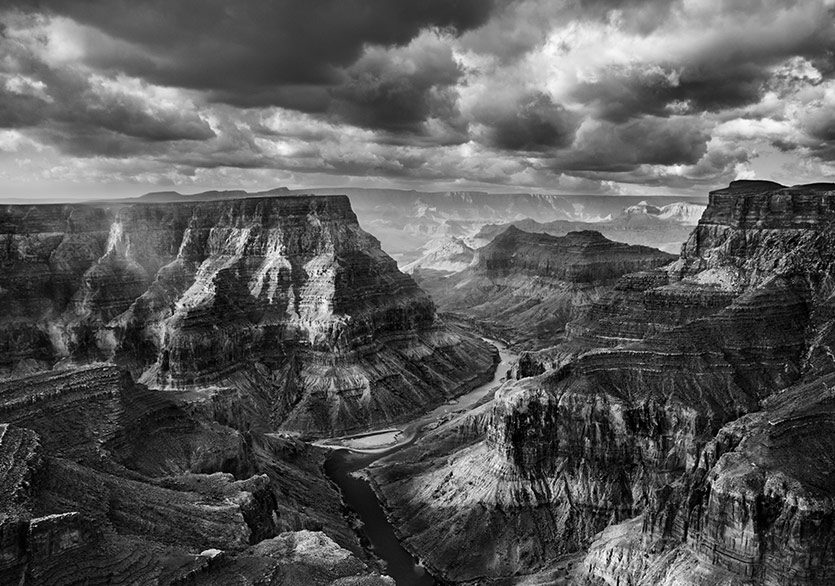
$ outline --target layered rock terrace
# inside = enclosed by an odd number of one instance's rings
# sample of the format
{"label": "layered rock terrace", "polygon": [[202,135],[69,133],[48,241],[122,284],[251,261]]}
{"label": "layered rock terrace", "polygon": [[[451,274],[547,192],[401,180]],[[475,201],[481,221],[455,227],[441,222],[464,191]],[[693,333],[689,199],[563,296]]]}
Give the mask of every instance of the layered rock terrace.
{"label": "layered rock terrace", "polygon": [[441,310],[466,319],[474,319],[494,333],[520,349],[537,349],[559,343],[566,324],[576,317],[580,307],[593,303],[615,285],[622,275],[638,271],[652,269],[671,262],[676,257],[648,247],[629,245],[612,241],[593,231],[571,232],[561,237],[525,232],[512,225],[487,245],[478,250],[470,268],[440,280],[420,280]]}
{"label": "layered rock terrace", "polygon": [[[541,571],[562,554],[584,550],[604,528],[576,579],[592,584],[824,584],[831,579],[831,559],[818,545],[832,539],[830,462],[807,453],[828,449],[827,410],[803,384],[833,372],[833,271],[835,267],[835,186],[827,184],[791,187],[759,182],[737,182],[710,195],[710,205],[676,261],[665,267],[626,276],[567,327],[568,339],[545,359],[528,358],[528,369],[545,373],[504,385],[478,425],[482,435],[464,434],[451,454],[422,459],[433,439],[429,435],[398,461],[374,471],[376,485],[412,550],[451,582],[505,583],[511,575]],[[453,554],[459,542],[480,544],[464,557]],[[449,438],[451,430],[438,429],[436,436]]]}
{"label": "layered rock terrace", "polygon": [[359,225],[346,197],[289,196],[200,202],[13,206],[0,208],[0,301],[6,309],[0,319],[0,365],[10,374],[46,369],[61,361],[76,363],[106,360],[125,366],[137,379],[155,388],[177,389],[224,386],[248,390],[262,406],[271,427],[311,433],[328,433],[364,428],[414,414],[467,389],[488,374],[494,358],[490,348],[480,340],[436,321],[433,303]]}

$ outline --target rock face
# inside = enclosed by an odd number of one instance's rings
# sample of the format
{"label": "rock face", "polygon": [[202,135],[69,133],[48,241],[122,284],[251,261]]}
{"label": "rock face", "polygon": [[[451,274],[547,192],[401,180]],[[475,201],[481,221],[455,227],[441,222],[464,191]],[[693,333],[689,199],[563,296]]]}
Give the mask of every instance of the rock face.
{"label": "rock face", "polygon": [[764,411],[747,415],[725,426],[681,479],[656,491],[643,516],[606,529],[591,547],[582,567],[577,569],[577,583],[655,585],[765,584],[820,585],[835,581],[835,555],[829,546],[832,538],[835,495],[833,448],[835,432],[832,428],[833,395],[831,387],[835,380],[831,375],[809,383],[800,384],[764,401]]}
{"label": "rock face", "polygon": [[512,225],[490,243],[477,251],[474,261],[466,270],[440,280],[416,277],[432,296],[440,310],[478,321],[515,346],[525,349],[535,349],[555,345],[561,340],[565,324],[574,318],[580,306],[592,303],[613,286],[622,275],[636,271],[651,269],[670,262],[675,257],[654,249],[614,242],[593,231],[572,232],[562,237],[524,232]]}
{"label": "rock face", "polygon": [[636,204],[612,211],[604,218],[597,218],[593,221],[585,221],[560,219],[549,221],[542,221],[545,216],[539,215],[502,224],[485,225],[471,240],[474,244],[488,242],[511,225],[528,232],[545,233],[555,236],[563,236],[572,231],[595,230],[610,239],[635,245],[643,245],[657,248],[669,253],[677,254],[680,250],[682,241],[686,240],[692,229],[698,222],[706,207],[702,203],[682,202],[675,202],[664,205],[659,201],[657,206],[643,200]]}
{"label": "rock face", "polygon": [[127,372],[111,364],[95,364],[76,369],[55,371],[0,381],[0,412],[5,422],[0,428],[0,585],[51,585],[125,583],[143,585],[258,583],[271,584],[298,583],[392,585],[366,558],[355,535],[345,522],[338,494],[329,486],[320,469],[323,455],[296,441],[254,432],[241,402],[218,390],[200,392],[154,391],[133,383]]}
{"label": "rock face", "polygon": [[[449,581],[486,583],[546,567],[561,554],[586,548],[597,533],[613,523],[596,543],[577,578],[592,584],[824,584],[832,581],[832,557],[826,545],[832,538],[833,465],[828,459],[828,378],[813,382],[833,371],[833,270],[835,266],[835,184],[787,187],[763,182],[737,182],[710,195],[710,204],[675,264],[627,276],[567,327],[568,339],[548,364],[529,359],[526,368],[543,374],[506,384],[470,434],[464,434],[452,454],[420,459],[421,450],[431,455],[431,435],[395,461],[373,472],[379,491],[407,539],[405,543]],[[461,543],[479,543],[464,556],[454,554]]]}
{"label": "rock face", "polygon": [[247,390],[261,409],[267,426],[310,433],[330,433],[362,428],[415,414],[481,381],[492,366],[492,352],[481,340],[436,322],[433,303],[380,248],[378,241],[360,229],[346,197],[286,197],[218,201],[84,205],[6,206],[0,210],[0,303],[7,309],[0,319],[0,358],[6,371],[22,373],[63,361],[109,360],[124,366],[145,384],[164,389],[187,389],[212,385]]}
{"label": "rock face", "polygon": [[403,271],[407,273],[412,274],[423,269],[427,269],[448,272],[458,272],[466,269],[473,261],[475,257],[475,250],[466,243],[465,238],[449,236],[435,239],[426,244],[422,249],[423,254],[418,259],[403,266]]}

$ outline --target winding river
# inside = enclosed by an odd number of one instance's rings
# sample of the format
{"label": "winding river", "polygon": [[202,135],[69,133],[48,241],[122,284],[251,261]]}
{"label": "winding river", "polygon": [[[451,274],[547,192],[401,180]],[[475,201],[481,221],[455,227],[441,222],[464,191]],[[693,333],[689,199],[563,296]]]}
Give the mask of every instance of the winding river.
{"label": "winding river", "polygon": [[393,446],[376,449],[366,449],[373,444],[373,438],[377,435],[385,442],[394,441],[395,434],[389,430],[364,435],[357,445],[362,445],[365,449],[342,448],[334,450],[325,463],[326,474],[336,483],[342,494],[344,502],[356,513],[362,522],[362,532],[373,553],[385,562],[387,574],[393,578],[398,586],[434,586],[438,584],[400,543],[396,537],[394,531],[373,491],[365,480],[352,474],[382,457],[391,454],[416,441],[426,426],[454,412],[469,410],[500,383],[507,375],[513,362],[518,357],[499,342],[484,338],[499,349],[500,361],[492,380],[459,397],[455,403],[442,405],[431,412],[404,426],[402,431],[401,442]]}

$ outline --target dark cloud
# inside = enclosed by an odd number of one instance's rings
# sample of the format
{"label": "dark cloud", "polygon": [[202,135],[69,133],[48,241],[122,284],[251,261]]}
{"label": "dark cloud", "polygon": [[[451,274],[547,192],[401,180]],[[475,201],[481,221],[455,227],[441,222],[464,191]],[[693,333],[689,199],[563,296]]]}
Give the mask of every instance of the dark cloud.
{"label": "dark cloud", "polygon": [[503,150],[522,151],[545,151],[570,145],[579,123],[578,117],[565,109],[562,105],[554,103],[550,97],[540,92],[531,92],[507,101],[498,96],[487,96],[488,100],[481,103],[474,110],[475,119],[487,128],[486,141],[489,145]]}
{"label": "dark cloud", "polygon": [[150,110],[147,103],[135,96],[101,93],[89,85],[84,78],[76,77],[68,72],[51,72],[40,78],[48,80],[47,86],[49,93],[46,99],[30,95],[20,95],[0,87],[0,127],[13,128],[51,129],[50,133],[42,131],[41,136],[77,135],[85,144],[91,136],[107,135],[107,147],[93,154],[104,154],[111,152],[112,142],[120,137],[146,142],[157,142],[187,140],[199,141],[213,138],[215,134],[209,125],[194,112],[175,110]]}
{"label": "dark cloud", "polygon": [[88,0],[42,0],[34,4],[34,9],[51,11],[97,29],[122,42],[117,48],[100,41],[87,46],[86,63],[103,70],[128,73],[159,84],[211,91],[216,99],[243,106],[275,104],[305,109],[301,98],[309,85],[329,85],[339,82],[339,70],[354,63],[368,45],[394,46],[406,44],[423,29],[431,27],[467,30],[485,23],[493,7],[493,0],[274,0],[241,0],[234,2],[223,0],[168,0],[92,2]]}
{"label": "dark cloud", "polygon": [[744,0],[725,4],[711,16],[715,19],[711,24],[727,34],[709,34],[697,29],[693,36],[704,35],[702,43],[694,43],[686,37],[682,37],[682,48],[676,58],[660,53],[656,60],[633,65],[611,66],[600,74],[596,80],[578,84],[571,93],[574,98],[594,108],[596,115],[609,121],[620,122],[645,115],[666,116],[687,113],[716,112],[755,104],[777,84],[796,88],[797,77],[778,69],[791,59],[805,58],[822,66],[829,61],[835,50],[835,30],[832,26],[833,11],[822,6],[797,0]]}
{"label": "dark cloud", "polygon": [[451,88],[457,84],[463,73],[449,46],[430,36],[423,42],[393,50],[370,50],[346,71],[346,80],[332,91],[333,102],[329,111],[339,119],[361,127],[396,132],[418,133],[427,119],[433,117],[446,120],[457,118],[456,95]]}
{"label": "dark cloud", "polygon": [[672,11],[682,4],[680,0],[575,0],[568,3],[571,17],[578,19],[592,19],[600,21],[607,21],[617,17],[622,30],[639,35],[648,35],[667,21]]}
{"label": "dark cloud", "polygon": [[645,115],[666,116],[685,113],[714,112],[750,105],[759,102],[766,89],[764,85],[771,75],[771,68],[766,64],[741,62],[728,63],[692,63],[678,66],[671,63],[664,63],[651,66],[611,67],[598,81],[579,84],[572,93],[574,98],[589,105],[600,118],[615,122],[622,122]]}
{"label": "dark cloud", "polygon": [[555,168],[562,171],[590,171],[629,172],[643,165],[686,165],[695,164],[706,153],[709,134],[701,125],[701,121],[683,117],[668,118],[647,117],[620,125],[607,122],[596,123],[593,127],[583,129],[572,146],[557,157],[554,164]]}
{"label": "dark cloud", "polygon": [[820,141],[835,143],[835,112],[830,108],[818,108],[808,112],[802,121],[802,125],[811,137]]}
{"label": "dark cloud", "polygon": [[61,152],[76,157],[96,157],[105,156],[111,158],[125,158],[140,155],[147,155],[153,149],[153,145],[105,129],[72,124],[56,123],[30,129],[29,135],[40,143],[52,145]]}
{"label": "dark cloud", "polygon": [[606,22],[616,18],[621,29],[638,35],[647,35],[665,23],[674,9],[680,4],[679,0],[511,0],[499,4],[495,14],[485,26],[477,31],[463,36],[464,46],[476,52],[492,54],[505,63],[513,62],[546,42],[554,25],[571,21],[589,21]]}
{"label": "dark cloud", "polygon": [[114,137],[122,136],[143,141],[205,140],[215,136],[209,124],[195,112],[173,107],[161,108],[122,87],[117,79],[96,79],[74,67],[51,67],[7,39],[0,39],[0,50],[10,57],[5,63],[0,61],[0,73],[7,79],[0,87],[0,128],[42,128],[53,127],[56,135],[78,134],[81,141],[101,131]]}
{"label": "dark cloud", "polygon": [[0,86],[0,128],[23,128],[35,125],[39,123],[43,120],[42,112],[48,104],[35,97],[13,93]]}

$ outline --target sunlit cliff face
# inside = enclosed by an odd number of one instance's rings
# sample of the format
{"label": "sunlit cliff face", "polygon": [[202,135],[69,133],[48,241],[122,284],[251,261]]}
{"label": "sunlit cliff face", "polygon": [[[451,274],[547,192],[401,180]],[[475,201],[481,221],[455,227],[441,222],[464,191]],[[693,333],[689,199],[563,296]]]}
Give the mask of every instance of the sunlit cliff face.
{"label": "sunlit cliff face", "polygon": [[274,186],[365,185],[443,189],[480,186],[578,193],[696,193],[731,179],[765,176],[791,184],[832,175],[833,48],[832,1],[749,0],[731,3],[715,1],[583,1],[509,0],[449,2],[289,2],[111,2],[94,5],[79,0],[34,2],[18,0],[0,10],[0,182],[5,196],[91,196],[141,193],[159,185],[265,188]]}
{"label": "sunlit cliff face", "polygon": [[195,203],[5,206],[0,211],[0,238],[4,271],[0,281],[0,300],[6,309],[0,333],[0,368],[11,372],[28,366],[48,368],[60,360],[84,362],[107,360],[126,366],[141,383],[160,389],[231,387],[245,390],[278,427],[317,433],[358,428],[417,413],[475,382],[493,366],[493,350],[480,339],[437,321],[434,304],[380,247],[378,240],[360,228],[346,196],[241,199]]}

